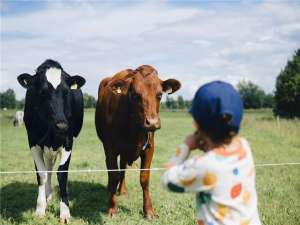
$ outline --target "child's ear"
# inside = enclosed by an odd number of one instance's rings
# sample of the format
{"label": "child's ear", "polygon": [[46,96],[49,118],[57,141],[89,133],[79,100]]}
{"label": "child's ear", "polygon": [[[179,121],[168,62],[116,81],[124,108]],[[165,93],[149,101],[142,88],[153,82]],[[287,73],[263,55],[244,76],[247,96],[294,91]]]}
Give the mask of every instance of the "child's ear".
{"label": "child's ear", "polygon": [[175,92],[179,89],[180,89],[181,85],[181,84],[178,80],[174,79],[169,79],[167,80],[162,82],[163,91],[167,93],[167,94],[171,94]]}
{"label": "child's ear", "polygon": [[32,75],[25,73],[22,74],[17,77],[17,79],[21,86],[27,89],[32,83],[34,78],[33,77]]}
{"label": "child's ear", "polygon": [[232,119],[232,115],[228,113],[223,113],[225,114],[221,114],[223,115],[221,116],[224,123],[226,124],[230,124]]}
{"label": "child's ear", "polygon": [[82,77],[78,75],[74,75],[76,76],[72,76],[68,78],[67,79],[67,83],[70,87],[70,89],[74,90],[79,89],[85,84],[86,80]]}

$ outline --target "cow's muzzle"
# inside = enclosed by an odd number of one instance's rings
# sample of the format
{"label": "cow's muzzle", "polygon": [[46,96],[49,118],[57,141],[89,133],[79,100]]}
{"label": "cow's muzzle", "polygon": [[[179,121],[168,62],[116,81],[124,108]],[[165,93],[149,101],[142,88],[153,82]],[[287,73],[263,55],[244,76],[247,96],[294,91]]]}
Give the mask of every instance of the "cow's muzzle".
{"label": "cow's muzzle", "polygon": [[144,123],[144,127],[146,131],[154,131],[158,129],[160,129],[161,125],[160,123],[160,119],[158,117],[156,118],[146,118]]}
{"label": "cow's muzzle", "polygon": [[67,123],[63,121],[60,121],[56,123],[55,126],[57,132],[61,134],[65,134],[68,130],[68,125]]}

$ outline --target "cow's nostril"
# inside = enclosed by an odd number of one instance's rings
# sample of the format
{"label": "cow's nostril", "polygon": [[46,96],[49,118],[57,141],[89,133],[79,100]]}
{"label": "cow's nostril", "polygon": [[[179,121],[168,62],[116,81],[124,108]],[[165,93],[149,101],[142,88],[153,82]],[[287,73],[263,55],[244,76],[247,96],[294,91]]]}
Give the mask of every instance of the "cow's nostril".
{"label": "cow's nostril", "polygon": [[60,122],[56,124],[56,126],[59,130],[66,131],[68,129],[68,125],[64,122]]}
{"label": "cow's nostril", "polygon": [[150,121],[147,119],[146,120],[146,124],[147,126],[151,125]]}

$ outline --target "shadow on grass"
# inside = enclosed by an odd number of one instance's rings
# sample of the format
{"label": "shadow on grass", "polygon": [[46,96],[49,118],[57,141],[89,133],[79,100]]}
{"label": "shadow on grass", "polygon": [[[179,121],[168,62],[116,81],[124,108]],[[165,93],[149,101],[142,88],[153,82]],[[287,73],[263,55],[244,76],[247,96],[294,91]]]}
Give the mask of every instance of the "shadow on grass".
{"label": "shadow on grass", "polygon": [[36,185],[28,183],[17,182],[13,182],[5,186],[0,189],[0,201],[1,203],[0,208],[0,212],[1,218],[7,219],[12,218],[17,222],[21,222],[22,220],[22,213],[26,211],[34,209],[36,203],[37,189]]}
{"label": "shadow on grass", "polygon": [[71,211],[72,217],[79,219],[85,220],[91,224],[103,224],[102,216],[106,214],[107,206],[107,188],[104,186],[98,183],[75,181],[71,181],[69,184],[69,193],[71,204]]}
{"label": "shadow on grass", "polygon": [[[78,181],[69,181],[69,188],[70,210],[72,218],[84,220],[91,224],[104,224],[102,216],[106,215],[107,205],[107,188],[98,183],[94,183]],[[34,184],[18,182],[13,182],[0,189],[0,200],[1,198],[0,212],[1,218],[8,220],[11,218],[18,223],[27,221],[28,219],[24,218],[22,214],[29,210],[35,211],[37,192],[37,186]],[[120,206],[119,207],[122,211],[129,212],[127,208]],[[57,202],[58,208],[59,206],[59,202]],[[60,215],[58,211],[56,215]]]}

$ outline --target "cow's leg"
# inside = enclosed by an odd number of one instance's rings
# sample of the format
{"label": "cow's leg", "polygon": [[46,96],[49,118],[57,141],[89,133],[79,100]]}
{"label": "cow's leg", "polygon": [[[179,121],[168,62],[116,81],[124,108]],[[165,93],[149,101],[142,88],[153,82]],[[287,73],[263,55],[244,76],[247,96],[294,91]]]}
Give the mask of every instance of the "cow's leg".
{"label": "cow's leg", "polygon": [[[54,151],[50,149],[45,147],[44,154],[44,158],[45,166],[47,171],[50,171],[52,170],[56,160],[57,156],[56,152],[52,152]],[[46,198],[47,202],[51,200],[52,198],[52,192],[51,181],[51,177],[52,173],[50,172],[48,172],[47,176],[46,189]]]}
{"label": "cow's leg", "polygon": [[68,170],[71,157],[71,150],[67,151],[63,148],[61,150],[61,157],[60,164],[58,170],[57,176],[59,185],[60,195],[61,200],[60,203],[60,222],[64,223],[68,223],[70,219],[70,214],[68,197],[67,188],[68,172],[59,172],[62,171],[66,171]]}
{"label": "cow's leg", "polygon": [[[109,194],[108,199],[108,214],[112,217],[114,217],[117,213],[117,208],[116,203],[117,205],[116,198],[116,192],[118,184],[120,179],[120,175],[118,171],[109,171],[108,174],[108,190]],[[106,160],[107,169],[111,170],[114,169],[118,169],[117,160],[117,156],[111,156],[108,154],[107,153]]]}
{"label": "cow's leg", "polygon": [[31,151],[37,173],[38,187],[38,196],[37,200],[36,211],[35,212],[37,216],[41,216],[42,218],[45,214],[46,206],[46,196],[45,189],[47,178],[47,174],[46,172],[42,172],[40,171],[45,171],[46,169],[43,156],[43,151],[39,146],[35,146],[31,148]]}
{"label": "cow's leg", "polygon": [[[120,178],[118,191],[120,195],[127,195],[126,187],[125,182],[125,171],[121,171],[120,174]],[[123,158],[125,157],[120,156],[120,169],[122,170],[126,169],[127,161]]]}
{"label": "cow's leg", "polygon": [[[153,209],[152,202],[149,191],[150,172],[149,170],[145,170],[140,172],[140,183],[143,190],[143,208],[144,216],[149,219],[153,219],[156,215]],[[141,158],[141,169],[148,169],[150,168],[153,156],[154,149],[153,136],[152,138],[152,143],[149,148],[146,151],[142,153]]]}

